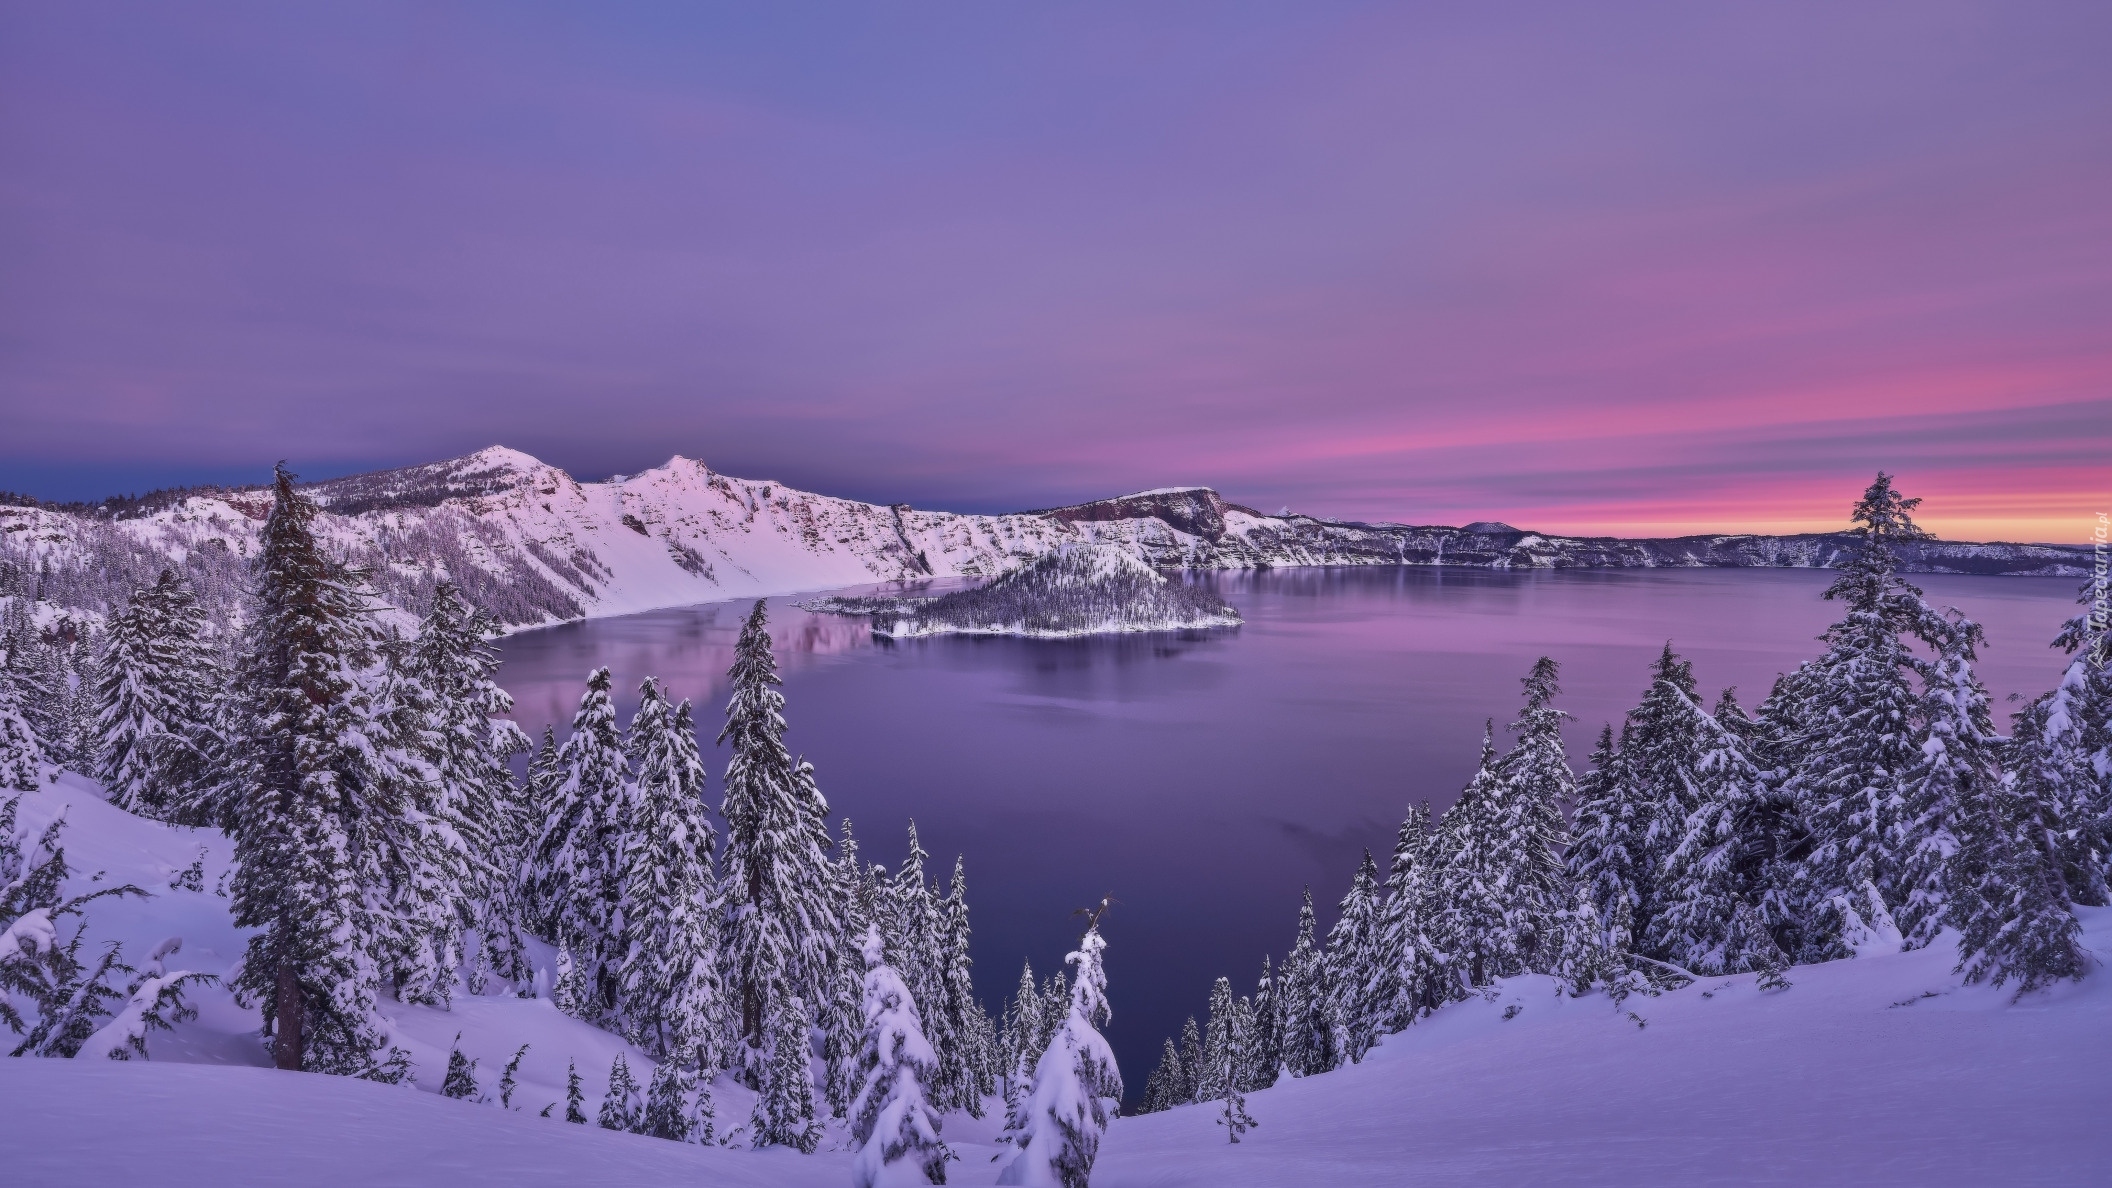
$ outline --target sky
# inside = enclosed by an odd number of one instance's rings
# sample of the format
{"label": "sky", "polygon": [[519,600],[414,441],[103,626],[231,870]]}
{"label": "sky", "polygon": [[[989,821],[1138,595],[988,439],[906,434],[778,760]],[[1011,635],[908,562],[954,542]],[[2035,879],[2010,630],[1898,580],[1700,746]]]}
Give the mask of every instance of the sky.
{"label": "sky", "polygon": [[256,481],[281,457],[312,478],[431,460],[503,442],[590,478],[695,456],[724,472],[859,498],[979,512],[1043,507],[1169,484],[1208,483],[1243,504],[1349,518],[1629,533],[1833,528],[1874,470],[1894,471],[1935,531],[1958,538],[2082,541],[2112,501],[2112,9],[2095,2],[836,5],[579,4],[121,5],[0,0],[0,487],[65,500],[180,483]]}

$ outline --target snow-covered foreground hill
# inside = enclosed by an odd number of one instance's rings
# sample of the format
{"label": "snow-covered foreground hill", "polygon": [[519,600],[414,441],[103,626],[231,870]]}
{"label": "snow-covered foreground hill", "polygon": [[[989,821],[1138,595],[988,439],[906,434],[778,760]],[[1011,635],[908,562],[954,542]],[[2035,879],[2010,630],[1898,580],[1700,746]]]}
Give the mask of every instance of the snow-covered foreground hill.
{"label": "snow-covered foreground hill", "polygon": [[[380,596],[402,610],[423,611],[437,581],[452,580],[475,603],[513,628],[743,597],[789,594],[916,578],[997,576],[1069,543],[1101,543],[1157,567],[1207,569],[1327,565],[1461,565],[1497,568],[1831,566],[1847,554],[1847,534],[1730,535],[1651,540],[1551,536],[1487,522],[1458,527],[1360,523],[1258,513],[1200,487],[1165,489],[1045,511],[976,515],[864,503],[716,473],[700,461],[679,457],[635,475],[587,483],[517,450],[494,446],[460,458],[315,484],[318,536],[345,560],[367,568]],[[170,564],[185,572],[216,618],[233,614],[271,496],[262,489],[171,494],[97,510],[0,505],[0,597],[28,594],[44,612],[100,617]],[[2091,561],[2081,547],[1927,541],[1900,544],[1901,565],[1910,571],[2082,575]]]}
{"label": "snow-covered foreground hill", "polygon": [[[1546,978],[1522,977],[1387,1039],[1361,1064],[1250,1095],[1249,1108],[1261,1127],[1229,1146],[1209,1107],[1191,1106],[1113,1123],[1092,1181],[1096,1188],[1160,1186],[1563,1185],[2086,1185],[2112,1181],[2112,972],[2013,1003],[2003,990],[1958,985],[1948,944],[1793,970],[1790,990],[1760,994],[1749,976],[1722,978],[1616,1009],[1604,996],[1567,999]],[[848,1184],[849,1162],[836,1127],[817,1155],[680,1145],[534,1117],[544,1104],[562,1101],[566,1063],[578,1063],[592,1114],[616,1052],[645,1070],[644,1054],[533,999],[462,996],[450,1011],[393,1006],[398,1042],[411,1049],[417,1088],[268,1070],[254,1035],[257,1017],[216,988],[196,994],[201,1018],[151,1040],[152,1062],[0,1060],[0,1183],[11,1185],[197,1184],[787,1186]],[[150,901],[101,901],[90,911],[91,943],[118,940],[135,960],[170,935],[185,939],[171,966],[224,973],[242,944],[213,888],[230,855],[222,838],[131,817],[102,802],[92,785],[71,776],[22,800],[22,823],[37,829],[64,811],[74,890],[128,880],[157,893]],[[514,1113],[436,1095],[456,1033],[489,1094],[508,1055],[528,1042]],[[988,1185],[996,1176],[994,1123],[951,1116],[946,1131],[963,1156],[949,1182]],[[745,1122],[747,1094],[721,1080],[716,1090],[721,1129]],[[2085,912],[2086,943],[2112,958],[2112,909]],[[204,849],[204,891],[168,888]]]}

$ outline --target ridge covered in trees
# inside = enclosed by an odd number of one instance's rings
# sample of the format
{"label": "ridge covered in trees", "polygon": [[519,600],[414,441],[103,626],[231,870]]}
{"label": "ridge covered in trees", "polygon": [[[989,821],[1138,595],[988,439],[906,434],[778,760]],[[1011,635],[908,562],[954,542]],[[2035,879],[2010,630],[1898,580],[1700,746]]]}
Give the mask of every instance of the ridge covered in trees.
{"label": "ridge covered in trees", "polygon": [[2028,992],[2083,975],[2089,962],[2071,905],[2106,905],[2112,841],[2112,636],[2091,586],[2054,643],[2071,656],[2058,686],[2019,707],[2004,738],[1973,669],[1983,632],[1956,611],[1935,609],[1900,573],[1895,548],[1923,538],[1906,499],[1881,472],[1852,509],[1857,547],[1824,595],[1842,607],[1819,656],[1782,675],[1752,714],[1727,690],[1706,710],[1692,667],[1668,641],[1634,710],[1600,731],[1585,774],[1574,774],[1563,750],[1557,663],[1542,657],[1523,680],[1523,704],[1500,754],[1492,724],[1475,773],[1457,801],[1434,821],[1426,804],[1410,809],[1383,876],[1367,852],[1323,944],[1307,891],[1289,954],[1241,998],[1219,979],[1202,1028],[1191,1018],[1178,1045],[1169,1038],[1140,1109],[1220,1101],[1235,1142],[1241,1094],[1359,1061],[1377,1039],[1520,973],[1551,974],[1577,996],[1601,992],[1614,1002],[1717,975],[1756,974],[1763,990],[1788,990],[1788,967],[1930,944],[1944,929],[1956,932],[1963,978]]}

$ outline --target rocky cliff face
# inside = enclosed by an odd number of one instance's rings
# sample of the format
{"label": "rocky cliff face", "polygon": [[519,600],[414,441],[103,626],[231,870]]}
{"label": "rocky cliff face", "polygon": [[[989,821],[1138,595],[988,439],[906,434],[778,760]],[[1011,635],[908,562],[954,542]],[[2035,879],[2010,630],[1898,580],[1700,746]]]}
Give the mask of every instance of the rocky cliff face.
{"label": "rocky cliff face", "polygon": [[[1323,565],[1457,565],[1499,568],[1832,566],[1852,547],[1847,534],[1634,539],[1551,536],[1484,522],[1461,528],[1360,523],[1268,514],[1225,501],[1209,488],[1170,489],[1012,515],[970,515],[861,503],[718,474],[681,456],[641,474],[588,484],[521,452],[494,446],[462,458],[323,482],[310,489],[325,509],[318,530],[347,561],[366,568],[385,602],[405,610],[423,605],[437,581],[451,580],[513,627],[711,601],[934,576],[995,576],[1071,542],[1112,545],[1154,566],[1217,569]],[[268,499],[262,489],[179,494],[102,510],[0,506],[0,596],[30,598],[46,613],[105,614],[166,565],[185,570],[219,618],[233,617]],[[2091,560],[2082,548],[1931,541],[1902,549],[1904,566],[1918,572],[2081,576]]]}

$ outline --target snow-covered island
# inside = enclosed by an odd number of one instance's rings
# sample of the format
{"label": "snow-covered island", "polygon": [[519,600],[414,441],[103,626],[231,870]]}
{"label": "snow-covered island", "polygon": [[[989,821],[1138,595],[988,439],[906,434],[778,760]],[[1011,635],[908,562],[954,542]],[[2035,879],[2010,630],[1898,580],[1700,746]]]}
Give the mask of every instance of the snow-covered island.
{"label": "snow-covered island", "polygon": [[1104,547],[1066,545],[984,585],[932,597],[825,597],[801,604],[808,610],[871,617],[874,635],[899,638],[945,634],[1015,635],[1040,638],[1061,638],[1095,634],[1235,627],[1242,623],[1240,613],[1208,589],[1172,578],[1123,551]]}

